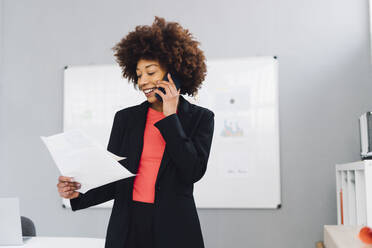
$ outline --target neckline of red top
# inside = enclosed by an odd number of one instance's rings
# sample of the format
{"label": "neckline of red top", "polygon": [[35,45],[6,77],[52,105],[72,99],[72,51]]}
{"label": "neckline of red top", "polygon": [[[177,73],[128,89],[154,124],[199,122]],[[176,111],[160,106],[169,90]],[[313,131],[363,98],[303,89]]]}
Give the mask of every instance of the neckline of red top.
{"label": "neckline of red top", "polygon": [[[150,107],[149,108],[149,112],[150,112],[155,115],[164,116],[165,116],[163,112],[160,112]],[[176,111],[177,113],[178,115],[178,110]]]}

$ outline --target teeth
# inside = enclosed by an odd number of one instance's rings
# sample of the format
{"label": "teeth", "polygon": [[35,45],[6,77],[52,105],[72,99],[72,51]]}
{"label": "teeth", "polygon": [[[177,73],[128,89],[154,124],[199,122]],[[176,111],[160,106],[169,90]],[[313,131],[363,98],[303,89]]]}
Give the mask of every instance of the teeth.
{"label": "teeth", "polygon": [[151,92],[155,89],[153,88],[151,89],[144,90],[144,94],[145,92],[146,94]]}

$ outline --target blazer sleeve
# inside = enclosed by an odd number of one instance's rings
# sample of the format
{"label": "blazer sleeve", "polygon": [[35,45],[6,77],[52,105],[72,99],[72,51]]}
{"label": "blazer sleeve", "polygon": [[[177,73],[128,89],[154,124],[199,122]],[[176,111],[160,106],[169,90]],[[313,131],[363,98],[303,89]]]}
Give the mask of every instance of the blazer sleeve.
{"label": "blazer sleeve", "polygon": [[[116,185],[117,181],[105,185],[94,188],[90,190],[85,193],[80,193],[78,198],[70,199],[70,203],[72,211],[77,211],[75,210],[83,209],[106,202],[113,199],[115,197]],[[124,123],[119,111],[115,115],[107,149],[109,151],[115,154],[117,154],[119,150],[122,139],[123,127]],[[126,159],[119,161],[119,163],[123,163]]]}
{"label": "blazer sleeve", "polygon": [[209,110],[204,113],[197,129],[192,138],[186,136],[177,114],[170,115],[162,119],[154,124],[159,130],[167,144],[168,151],[171,158],[178,170],[181,179],[186,183],[194,183],[202,178],[206,171],[214,130],[214,113]]}

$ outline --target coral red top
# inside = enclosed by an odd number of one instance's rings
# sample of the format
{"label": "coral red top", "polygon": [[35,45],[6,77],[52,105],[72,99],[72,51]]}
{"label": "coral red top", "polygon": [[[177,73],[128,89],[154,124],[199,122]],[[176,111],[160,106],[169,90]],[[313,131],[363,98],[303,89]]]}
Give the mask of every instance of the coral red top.
{"label": "coral red top", "polygon": [[144,132],[144,139],[143,148],[140,160],[137,174],[134,180],[133,191],[133,200],[143,202],[150,203],[154,203],[155,193],[155,184],[158,172],[164,151],[165,145],[166,143],[163,138],[160,132],[153,124],[165,117],[165,116],[162,112],[158,112],[150,107],[148,108],[146,124]]}

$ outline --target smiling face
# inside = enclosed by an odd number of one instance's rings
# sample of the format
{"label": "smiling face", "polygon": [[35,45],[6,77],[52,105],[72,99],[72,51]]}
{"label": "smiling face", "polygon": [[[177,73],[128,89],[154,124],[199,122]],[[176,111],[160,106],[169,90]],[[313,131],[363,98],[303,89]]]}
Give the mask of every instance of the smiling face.
{"label": "smiling face", "polygon": [[140,59],[137,64],[136,75],[137,73],[138,81],[138,88],[144,93],[147,98],[148,102],[153,103],[159,101],[156,97],[154,91],[149,89],[155,89],[156,87],[156,81],[161,80],[162,80],[166,73],[166,70],[160,65],[158,61],[154,60],[150,60]]}

